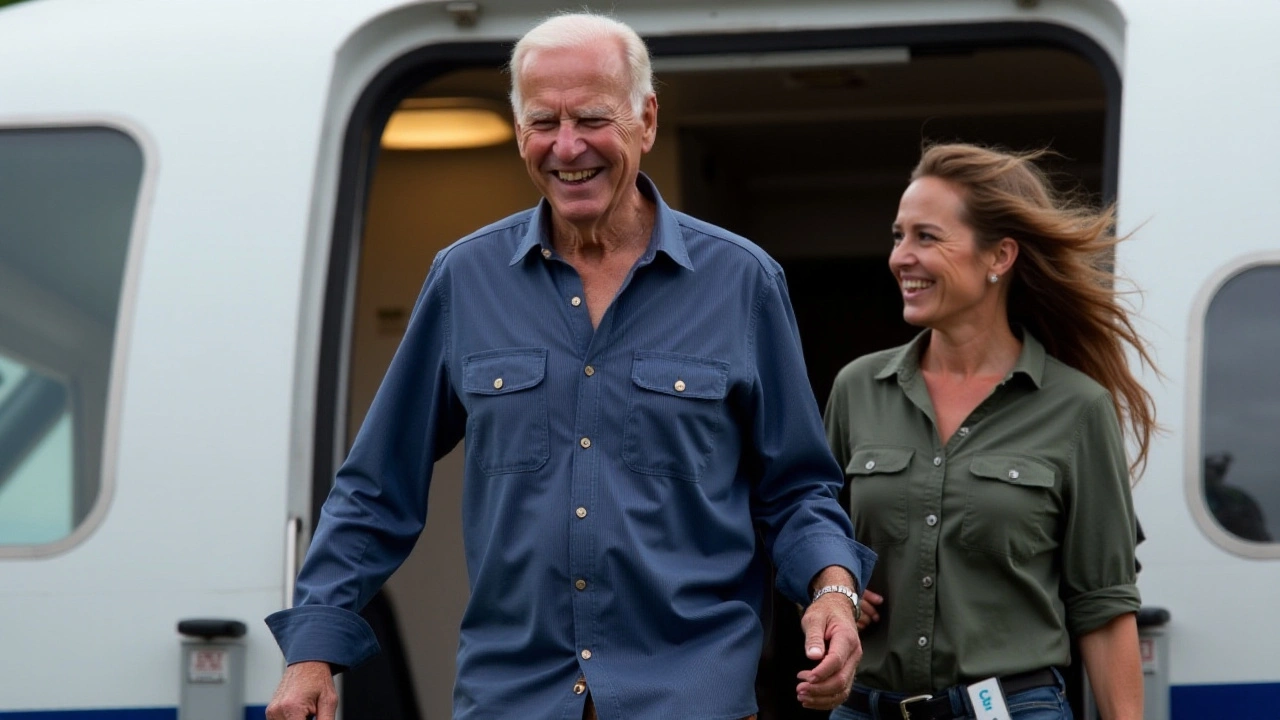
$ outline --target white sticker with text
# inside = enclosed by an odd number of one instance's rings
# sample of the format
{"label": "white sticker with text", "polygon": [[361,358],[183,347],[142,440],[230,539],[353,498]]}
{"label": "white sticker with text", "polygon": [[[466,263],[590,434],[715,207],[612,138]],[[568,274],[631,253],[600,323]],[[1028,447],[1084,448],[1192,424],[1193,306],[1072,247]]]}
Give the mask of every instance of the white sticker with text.
{"label": "white sticker with text", "polygon": [[967,691],[971,701],[977,720],[1010,720],[1010,716],[1001,687],[997,678],[993,677],[968,686]]}

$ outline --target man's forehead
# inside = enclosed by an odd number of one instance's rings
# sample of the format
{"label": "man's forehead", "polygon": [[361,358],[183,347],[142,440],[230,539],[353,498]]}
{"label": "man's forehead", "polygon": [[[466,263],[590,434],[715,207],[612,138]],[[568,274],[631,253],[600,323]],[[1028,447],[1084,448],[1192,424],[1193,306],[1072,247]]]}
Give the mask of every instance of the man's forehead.
{"label": "man's forehead", "polygon": [[606,47],[585,46],[553,49],[534,49],[523,59],[520,76],[523,85],[549,85],[563,88],[584,87],[623,89],[629,84],[629,76],[623,54]]}

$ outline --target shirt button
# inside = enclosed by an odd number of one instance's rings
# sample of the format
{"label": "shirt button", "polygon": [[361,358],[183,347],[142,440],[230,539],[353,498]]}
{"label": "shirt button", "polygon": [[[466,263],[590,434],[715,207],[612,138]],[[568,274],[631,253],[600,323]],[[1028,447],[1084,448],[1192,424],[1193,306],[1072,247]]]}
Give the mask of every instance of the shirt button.
{"label": "shirt button", "polygon": [[546,249],[544,248],[541,252],[542,256],[547,259],[551,258],[552,253],[550,249]]}
{"label": "shirt button", "polygon": [[[925,648],[928,644],[928,639],[924,636],[920,636],[917,641],[918,646],[921,648]],[[586,652],[584,650],[584,655]]]}
{"label": "shirt button", "polygon": [[581,304],[581,297],[575,296],[571,298],[570,302],[573,307],[579,307]]}
{"label": "shirt button", "polygon": [[573,687],[573,691],[575,695],[581,695],[586,692],[587,687],[585,679],[579,678],[575,683]]}
{"label": "shirt button", "polygon": [[970,430],[967,426],[963,426],[959,428],[958,432],[962,437],[968,435]]}
{"label": "shirt button", "polygon": [[674,384],[674,389],[678,392],[683,392],[686,388],[686,384],[681,380],[677,380]]}
{"label": "shirt button", "polygon": [[496,378],[493,383],[493,387],[500,390],[503,386],[503,378]]}
{"label": "shirt button", "polygon": [[592,443],[590,439],[584,436],[580,441],[581,447],[585,449],[589,449]]}
{"label": "shirt button", "polygon": [[575,588],[581,591],[586,589],[587,585],[586,581],[582,579],[577,579],[574,584]]}
{"label": "shirt button", "polygon": [[595,373],[594,367],[589,365],[584,368],[584,372],[586,376],[590,377],[594,375]]}
{"label": "shirt button", "polygon": [[940,466],[941,465],[943,461],[941,457],[935,457],[933,460],[933,464],[936,466]]}
{"label": "shirt button", "polygon": [[1010,479],[1018,479],[1020,475],[1017,470],[1010,470],[1008,474]]}
{"label": "shirt button", "polygon": [[927,525],[931,527],[936,525],[938,522],[938,517],[933,514],[929,514],[925,519]]}
{"label": "shirt button", "polygon": [[922,586],[925,588],[929,588],[933,586],[933,579],[929,576],[927,576],[922,579]]}
{"label": "shirt button", "polygon": [[874,469],[875,465],[876,465],[875,461],[869,461],[864,465],[865,469],[869,471],[873,469]]}
{"label": "shirt button", "polygon": [[581,519],[587,517],[587,511],[585,507],[578,507],[575,511],[576,516]]}
{"label": "shirt button", "polygon": [[583,660],[589,660],[592,656],[592,652],[588,649],[583,649],[580,654]]}

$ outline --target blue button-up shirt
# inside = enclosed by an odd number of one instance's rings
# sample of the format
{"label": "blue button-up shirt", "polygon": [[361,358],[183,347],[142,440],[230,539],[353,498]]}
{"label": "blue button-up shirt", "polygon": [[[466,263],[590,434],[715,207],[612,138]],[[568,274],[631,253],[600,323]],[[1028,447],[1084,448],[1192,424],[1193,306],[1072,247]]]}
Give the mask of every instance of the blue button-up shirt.
{"label": "blue button-up shirt", "polygon": [[314,659],[351,667],[378,651],[372,632],[357,613],[409,553],[424,524],[432,465],[466,436],[463,532],[471,595],[460,627],[454,718],[581,718],[584,699],[573,688],[584,677],[601,718],[740,718],[756,712],[753,682],[761,650],[766,550],[775,560],[779,589],[794,602],[805,603],[811,578],[827,565],[844,566],[864,584],[876,556],[853,540],[851,523],[835,497],[844,477],[827,447],[780,266],[744,238],[669,209],[644,175],[639,188],[657,204],[656,223],[649,246],[593,330],[579,274],[551,248],[547,202],[487,227],[441,251],[428,275],[400,346],[327,501],[298,581],[296,607],[267,618],[289,663]]}

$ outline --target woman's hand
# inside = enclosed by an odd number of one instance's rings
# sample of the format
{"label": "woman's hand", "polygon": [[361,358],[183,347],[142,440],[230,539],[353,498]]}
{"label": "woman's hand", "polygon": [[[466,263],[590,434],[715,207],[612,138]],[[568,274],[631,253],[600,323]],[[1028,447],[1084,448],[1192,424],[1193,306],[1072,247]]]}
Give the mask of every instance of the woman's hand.
{"label": "woman's hand", "polygon": [[878,608],[884,601],[883,596],[869,590],[865,590],[860,597],[860,606],[861,615],[857,622],[857,627],[860,633],[872,622],[878,622],[880,619]]}

